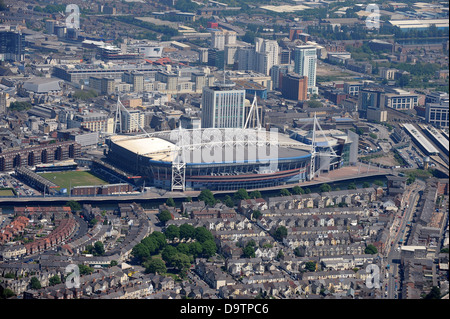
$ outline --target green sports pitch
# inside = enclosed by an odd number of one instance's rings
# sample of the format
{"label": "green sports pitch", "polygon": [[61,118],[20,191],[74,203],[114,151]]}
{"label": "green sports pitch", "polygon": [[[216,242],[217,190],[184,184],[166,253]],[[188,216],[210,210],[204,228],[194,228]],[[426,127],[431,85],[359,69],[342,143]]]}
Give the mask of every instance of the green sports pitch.
{"label": "green sports pitch", "polygon": [[72,188],[78,186],[82,186],[105,185],[109,183],[95,176],[91,173],[87,171],[64,171],[62,172],[55,172],[39,173],[39,175],[59,186],[60,189],[67,189]]}

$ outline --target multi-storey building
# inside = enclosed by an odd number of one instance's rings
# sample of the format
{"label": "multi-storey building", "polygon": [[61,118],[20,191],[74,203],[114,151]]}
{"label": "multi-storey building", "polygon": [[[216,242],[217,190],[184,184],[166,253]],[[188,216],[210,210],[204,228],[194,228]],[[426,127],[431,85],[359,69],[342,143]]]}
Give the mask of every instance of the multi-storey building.
{"label": "multi-storey building", "polygon": [[6,31],[2,31],[0,34],[0,60],[4,60],[21,61],[24,59],[25,37],[21,32]]}
{"label": "multi-storey building", "polygon": [[448,128],[449,126],[449,104],[448,102],[444,102],[442,103],[427,103],[426,106],[425,118],[427,123],[429,123],[441,128]]}
{"label": "multi-storey building", "polygon": [[247,47],[240,47],[237,52],[238,70],[246,71],[253,70],[254,70],[255,66],[255,46],[249,46]]}
{"label": "multi-storey building", "polygon": [[133,90],[133,92],[143,92],[144,90],[144,74],[140,72],[132,71],[128,72],[128,71],[123,73],[122,77],[122,81],[126,83],[132,84]]}
{"label": "multi-storey building", "polygon": [[274,65],[272,68],[271,76],[272,82],[272,87],[274,90],[278,90],[281,88],[280,83],[280,79],[282,75],[286,75],[289,72],[293,71],[293,66],[289,64],[280,64],[278,65]]}
{"label": "multi-storey building", "polygon": [[213,30],[215,31],[211,31],[211,48],[217,49],[220,50],[224,50],[225,46],[225,45],[229,44],[232,45],[236,44],[236,32],[232,31],[224,30]]}
{"label": "multi-storey building", "polygon": [[386,107],[395,108],[393,109],[401,110],[405,110],[414,109],[417,105],[418,107],[418,102],[419,98],[417,94],[411,93],[410,92],[399,89],[395,89],[395,93],[387,93],[385,94],[386,98]]}
{"label": "multi-storey building", "polygon": [[302,76],[307,76],[308,80],[308,94],[318,94],[318,89],[316,85],[316,78],[317,56],[317,49],[313,46],[305,45],[303,46],[297,46],[295,49],[294,62],[295,60],[294,72]]}
{"label": "multi-storey building", "polygon": [[140,127],[144,127],[145,123],[145,114],[139,110],[130,110],[127,112],[121,112],[122,119],[121,117],[122,131],[125,132],[135,132],[139,131]]}
{"label": "multi-storey building", "polygon": [[288,73],[280,75],[280,84],[282,96],[287,99],[299,101],[305,101],[307,98],[308,85],[307,87],[308,79],[306,76],[302,76],[294,73]]}
{"label": "multi-storey building", "polygon": [[259,38],[255,38],[255,49],[256,59],[255,71],[268,75],[270,75],[271,70],[273,66],[279,64],[279,46],[276,40],[270,40]]}
{"label": "multi-storey building", "polygon": [[231,81],[226,81],[222,82],[215,82],[213,87],[203,87],[202,106],[202,128],[242,128],[245,123],[244,113],[245,99],[245,90],[239,90],[235,89],[235,83]]}
{"label": "multi-storey building", "polygon": [[114,122],[114,118],[105,113],[95,112],[86,112],[83,114],[78,114],[73,116],[73,118],[67,118],[67,127],[70,128],[82,127],[89,130],[93,132],[101,132],[111,134],[113,133]]}

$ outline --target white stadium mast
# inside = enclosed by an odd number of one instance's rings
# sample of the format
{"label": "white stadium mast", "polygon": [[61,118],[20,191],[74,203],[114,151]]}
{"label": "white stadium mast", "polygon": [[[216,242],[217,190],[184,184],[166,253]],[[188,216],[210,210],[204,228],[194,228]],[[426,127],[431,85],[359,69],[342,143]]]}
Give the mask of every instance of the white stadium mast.
{"label": "white stadium mast", "polygon": [[122,133],[123,128],[122,117],[122,108],[129,115],[131,120],[135,122],[139,128],[144,134],[148,135],[149,134],[145,130],[136,119],[135,119],[121,102],[120,100],[120,96],[119,96],[117,101],[115,115],[115,121],[114,125],[113,134],[117,133],[117,125],[118,123],[120,127],[119,129],[119,133]]}
{"label": "white stadium mast", "polygon": [[[319,158],[324,156],[333,157],[341,157],[336,154],[327,137],[324,133],[317,119],[316,113],[314,113],[313,124],[312,138],[311,147],[311,155],[310,176],[310,180],[313,180],[320,171],[321,167],[316,170],[316,158],[319,154]],[[318,152],[317,149],[318,145],[316,137],[317,137],[317,127],[319,130],[319,134],[325,139],[326,143],[327,152]]]}

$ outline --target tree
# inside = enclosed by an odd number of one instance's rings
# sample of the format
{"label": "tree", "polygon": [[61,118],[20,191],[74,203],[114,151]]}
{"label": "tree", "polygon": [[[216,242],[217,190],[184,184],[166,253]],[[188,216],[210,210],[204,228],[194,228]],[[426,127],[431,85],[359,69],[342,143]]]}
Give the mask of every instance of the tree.
{"label": "tree", "polygon": [[282,241],[287,235],[287,228],[284,226],[279,226],[276,230],[274,234],[274,238],[277,240]]}
{"label": "tree", "polygon": [[373,184],[377,186],[382,187],[384,186],[384,182],[380,180],[375,180]]}
{"label": "tree", "polygon": [[329,184],[325,183],[323,184],[319,187],[319,188],[321,192],[330,192],[331,190],[331,186]]}
{"label": "tree", "polygon": [[189,254],[191,254],[195,259],[195,257],[199,257],[202,254],[203,250],[203,245],[198,242],[193,242],[189,244]]}
{"label": "tree", "polygon": [[61,278],[57,275],[55,275],[49,279],[49,285],[52,286],[56,285],[61,283]]}
{"label": "tree", "polygon": [[305,193],[304,189],[297,185],[298,186],[294,186],[292,190],[292,193],[295,195],[300,195]]}
{"label": "tree", "polygon": [[139,262],[143,262],[144,261],[151,256],[148,249],[144,244],[140,243],[136,245],[135,245],[132,250],[131,253],[132,256],[136,258]]}
{"label": "tree", "polygon": [[356,184],[352,182],[352,183],[349,184],[347,188],[349,190],[357,189]]}
{"label": "tree", "polygon": [[410,76],[407,74],[402,74],[400,78],[397,81],[397,86],[402,87],[403,87],[407,86],[410,82]]}
{"label": "tree", "polygon": [[82,209],[81,205],[77,202],[73,200],[71,200],[66,203],[66,206],[69,206],[71,208],[72,212],[76,212],[81,210]]}
{"label": "tree", "polygon": [[32,108],[32,106],[30,102],[23,102],[17,101],[15,102],[11,102],[10,105],[9,110],[12,111],[16,111],[21,112],[26,111]]}
{"label": "tree", "polygon": [[152,258],[144,264],[145,266],[145,272],[148,273],[156,273],[163,274],[167,272],[167,269],[165,264],[164,261],[158,258]]}
{"label": "tree", "polygon": [[171,261],[172,263],[172,258],[175,257],[176,254],[178,254],[178,250],[174,247],[170,245],[167,245],[163,250],[161,253],[161,257],[166,263],[170,265]]}
{"label": "tree", "polygon": [[203,189],[198,197],[198,198],[200,201],[204,201],[206,205],[213,206],[216,204],[216,199],[215,199],[213,194],[210,190],[206,189]]}
{"label": "tree", "polygon": [[202,243],[208,240],[214,240],[214,238],[210,231],[208,230],[203,226],[199,227],[198,226],[195,230],[195,239],[201,243]]}
{"label": "tree", "polygon": [[189,268],[191,264],[189,256],[185,255],[187,254],[178,253],[172,258],[171,263],[171,265],[181,272]]}
{"label": "tree", "polygon": [[177,251],[184,254],[189,255],[189,244],[185,243],[179,243],[176,247]]}
{"label": "tree", "polygon": [[247,244],[245,248],[243,250],[243,257],[246,258],[254,258],[255,256],[255,249],[253,245],[249,245]]}
{"label": "tree", "polygon": [[78,267],[80,275],[89,275],[93,273],[94,269],[90,267],[83,264],[79,264]]}
{"label": "tree", "polygon": [[32,277],[30,281],[30,288],[34,290],[37,290],[41,288],[42,287],[40,282],[36,277]]}
{"label": "tree", "polygon": [[213,240],[207,240],[202,243],[202,254],[206,257],[210,257],[214,255],[216,253],[217,249],[216,245]]}
{"label": "tree", "polygon": [[89,222],[89,227],[93,227],[97,224],[98,220],[96,218],[92,218]]}
{"label": "tree", "polygon": [[150,255],[152,255],[158,251],[159,247],[159,245],[156,239],[148,236],[141,240],[141,243],[145,245],[146,246],[148,250]]}
{"label": "tree", "polygon": [[162,210],[161,213],[160,213],[157,215],[159,220],[164,224],[168,221],[172,219],[172,216],[168,210]]}
{"label": "tree", "polygon": [[290,190],[285,189],[281,189],[280,192],[280,196],[289,196],[292,194],[288,191]]}
{"label": "tree", "polygon": [[305,194],[310,194],[311,192],[310,188],[305,188]]}
{"label": "tree", "polygon": [[166,205],[171,207],[175,207],[175,202],[173,198],[168,198],[166,202]]}
{"label": "tree", "polygon": [[316,269],[316,263],[312,261],[309,261],[305,263],[305,269],[310,272],[314,272]]}
{"label": "tree", "polygon": [[367,254],[371,254],[373,255],[378,253],[378,251],[376,247],[374,245],[370,244],[365,248],[365,249],[364,253]]}
{"label": "tree", "polygon": [[261,215],[262,217],[262,214],[260,210],[254,210],[252,215],[254,216],[252,216],[254,219],[258,219]]}
{"label": "tree", "polygon": [[304,257],[304,253],[302,249],[300,247],[296,247],[294,250],[294,255],[297,257]]}
{"label": "tree", "polygon": [[226,195],[224,202],[224,203],[226,206],[231,208],[234,207],[234,202],[232,198],[228,195]]}
{"label": "tree", "polygon": [[179,10],[183,12],[196,12],[200,5],[191,1],[192,0],[177,0],[175,5],[175,9]]}
{"label": "tree", "polygon": [[441,295],[440,288],[436,286],[433,286],[431,290],[424,298],[425,299],[440,299]]}
{"label": "tree", "polygon": [[180,237],[180,238],[185,239],[194,238],[196,232],[195,227],[189,224],[184,224],[179,227]]}
{"label": "tree", "polygon": [[249,197],[253,199],[262,198],[262,196],[260,192],[261,191],[256,190],[254,191],[252,191],[249,195]]}
{"label": "tree", "polygon": [[314,100],[310,100],[306,102],[307,107],[312,108],[319,108],[323,107],[323,105],[320,101]]}
{"label": "tree", "polygon": [[164,249],[167,243],[166,242],[166,236],[162,233],[158,231],[154,231],[149,237],[154,239],[157,244],[157,249],[160,250]]}
{"label": "tree", "polygon": [[110,267],[113,267],[118,265],[118,262],[116,260],[112,260],[110,263]]}
{"label": "tree", "polygon": [[240,188],[235,192],[234,197],[237,200],[245,200],[250,198],[246,189],[242,188]]}
{"label": "tree", "polygon": [[101,241],[97,241],[96,243],[95,241],[94,247],[94,251],[96,256],[100,256],[104,255],[105,251],[105,249],[103,243]]}
{"label": "tree", "polygon": [[168,239],[172,240],[175,238],[180,238],[180,228],[175,225],[170,225],[166,228],[165,235]]}
{"label": "tree", "polygon": [[368,182],[363,182],[362,187],[365,188],[369,188],[370,187],[370,183]]}
{"label": "tree", "polygon": [[14,293],[11,289],[7,288],[6,288],[3,290],[2,297],[5,299],[9,298],[13,296],[14,296]]}

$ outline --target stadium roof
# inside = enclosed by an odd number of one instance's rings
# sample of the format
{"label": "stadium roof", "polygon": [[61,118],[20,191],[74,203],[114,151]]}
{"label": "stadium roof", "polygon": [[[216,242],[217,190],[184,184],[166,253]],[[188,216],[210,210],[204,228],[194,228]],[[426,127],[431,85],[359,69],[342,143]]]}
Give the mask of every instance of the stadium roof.
{"label": "stadium roof", "polygon": [[[236,142],[236,135],[234,135],[234,141],[221,138],[216,138],[206,141],[185,144],[185,163],[207,163],[217,161],[217,155],[220,154],[221,162],[235,162],[252,161],[260,159],[265,160],[269,158],[286,159],[292,158],[305,157],[310,155],[310,146],[292,139],[288,136],[280,133],[276,133],[269,136],[269,132],[267,132],[267,138],[273,140],[272,147],[245,143]],[[149,137],[145,135],[128,137],[121,135],[116,135],[111,137],[111,141],[115,144],[131,152],[148,157],[151,161],[172,162],[179,148],[171,132],[155,132],[162,135]],[[251,129],[242,131],[245,135],[241,140],[246,141],[245,133],[256,131]],[[211,132],[226,132],[222,129],[207,129]],[[219,152],[222,150],[228,150],[228,148],[234,149],[231,151]],[[185,135],[195,130],[186,130]],[[205,138],[211,138],[213,134],[209,134]],[[198,130],[199,134],[203,130]],[[218,136],[228,136],[224,134]],[[202,156],[198,157],[200,153]],[[233,154],[232,158],[229,157]]]}

